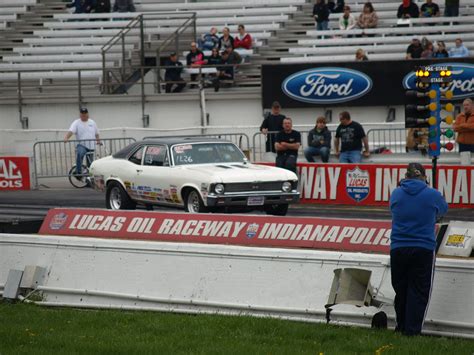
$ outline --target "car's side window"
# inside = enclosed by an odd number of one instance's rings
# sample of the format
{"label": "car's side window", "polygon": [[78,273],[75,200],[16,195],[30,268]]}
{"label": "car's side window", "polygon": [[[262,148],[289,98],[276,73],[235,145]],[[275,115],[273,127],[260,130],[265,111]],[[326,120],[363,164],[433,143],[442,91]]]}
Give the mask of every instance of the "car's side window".
{"label": "car's side window", "polygon": [[140,165],[141,165],[142,161],[143,154],[144,150],[144,147],[142,147],[136,151],[129,159],[129,161],[135,164]]}
{"label": "car's side window", "polygon": [[156,146],[151,146],[147,147],[145,154],[144,161],[144,165],[149,166],[165,166],[169,165],[168,160],[168,156],[166,146],[158,145]]}

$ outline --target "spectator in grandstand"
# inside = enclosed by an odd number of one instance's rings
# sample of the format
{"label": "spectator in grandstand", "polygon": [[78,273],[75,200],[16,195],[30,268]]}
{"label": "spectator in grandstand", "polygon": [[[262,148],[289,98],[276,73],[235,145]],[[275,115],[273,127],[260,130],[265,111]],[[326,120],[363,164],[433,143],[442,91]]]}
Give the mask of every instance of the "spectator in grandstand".
{"label": "spectator in grandstand", "polygon": [[427,153],[428,147],[428,128],[410,128],[407,130],[406,143],[406,153],[416,152],[420,152],[424,157]]}
{"label": "spectator in grandstand", "polygon": [[218,48],[213,48],[211,51],[211,55],[207,57],[206,58],[207,64],[210,65],[216,66],[217,65],[222,64],[222,58],[219,52]]}
{"label": "spectator in grandstand", "polygon": [[[210,56],[206,57],[207,65],[214,66],[215,66],[217,71],[218,65],[222,64],[222,58],[219,52],[218,48],[213,48]],[[215,73],[217,74],[209,74],[209,78],[210,80],[213,84],[217,77],[218,72]]]}
{"label": "spectator in grandstand", "polygon": [[293,130],[292,123],[292,118],[286,117],[283,121],[283,129],[276,135],[275,149],[277,153],[276,162],[276,166],[285,169],[289,170],[297,174],[297,161],[298,151],[301,145],[301,135],[299,131]]}
{"label": "spectator in grandstand", "polygon": [[281,105],[277,100],[272,103],[271,111],[266,113],[264,116],[264,119],[260,127],[260,131],[266,136],[266,152],[276,152],[275,147],[276,137],[277,133],[268,133],[271,132],[280,132],[283,128],[283,121],[286,116],[281,114]]}
{"label": "spectator in grandstand", "polygon": [[421,15],[423,17],[427,17],[425,18],[432,17],[436,17],[440,16],[440,13],[439,6],[431,0],[426,0],[426,3],[423,4],[420,9]]}
{"label": "spectator in grandstand", "polygon": [[378,17],[376,12],[371,2],[368,2],[364,4],[364,5],[362,13],[360,14],[357,22],[357,26],[362,29],[375,28],[377,27],[378,21]]}
{"label": "spectator in grandstand", "polygon": [[[206,63],[203,52],[197,48],[197,46],[196,42],[192,42],[190,52],[187,54],[186,59],[187,65],[193,68],[197,68],[200,67]],[[195,82],[199,74],[191,74],[190,77],[191,77],[191,81]],[[194,87],[195,84],[192,84],[191,87]]]}
{"label": "spectator in grandstand", "polygon": [[97,0],[97,1],[94,7],[94,12],[97,13],[110,13],[111,9],[111,5],[110,0]]}
{"label": "spectator in grandstand", "polygon": [[420,335],[428,305],[432,286],[435,261],[436,238],[435,227],[438,218],[442,217],[448,211],[448,205],[440,192],[430,187],[426,181],[426,173],[424,167],[418,163],[409,163],[407,169],[405,179],[401,180],[398,187],[393,191],[390,200],[390,208],[392,216],[392,224],[390,253],[391,279],[395,295],[394,305],[396,313],[396,331],[408,336]]}
{"label": "spectator in grandstand", "polygon": [[344,0],[337,0],[336,2],[333,0],[328,0],[328,4],[327,5],[330,12],[331,13],[341,13],[343,12],[344,4],[345,6]]}
{"label": "spectator in grandstand", "polygon": [[322,163],[327,163],[329,159],[331,144],[331,133],[326,125],[326,118],[321,116],[317,118],[315,127],[309,131],[308,136],[308,146],[304,149],[304,153],[305,157],[308,162],[315,162],[314,157],[317,156],[321,156]]}
{"label": "spectator in grandstand", "polygon": [[397,18],[407,19],[410,18],[418,18],[419,16],[419,9],[415,2],[412,1],[414,0],[403,0],[401,5],[399,6],[397,14]]}
{"label": "spectator in grandstand", "polygon": [[422,47],[424,48],[422,53],[421,54],[421,58],[425,59],[428,58],[432,58],[433,56],[434,51],[432,42],[428,41],[427,41],[425,45]]}
{"label": "spectator in grandstand", "polygon": [[234,49],[240,49],[238,48],[247,49],[251,49],[252,47],[252,38],[250,34],[246,33],[244,24],[239,24],[238,27],[238,34],[234,37],[234,41],[233,45]]}
{"label": "spectator in grandstand", "polygon": [[362,144],[364,145],[364,150],[363,154],[365,158],[370,156],[368,139],[362,126],[358,122],[352,121],[349,112],[345,111],[339,114],[340,123],[336,130],[335,143],[335,152],[341,163],[360,163],[362,158],[361,154]]}
{"label": "spectator in grandstand", "polygon": [[[83,161],[86,154],[95,150],[96,144],[100,144],[99,131],[95,122],[89,118],[88,108],[82,107],[80,110],[80,117],[73,122],[70,127],[64,138],[65,144],[74,134],[77,141],[83,141],[76,144],[76,173],[78,179],[81,179]],[[89,166],[92,161],[87,158],[87,166]]]}
{"label": "spectator in grandstand", "polygon": [[406,59],[417,59],[421,58],[421,53],[422,55],[423,49],[420,40],[417,38],[413,38],[411,43],[407,48],[406,55]]}
{"label": "spectator in grandstand", "polygon": [[113,8],[113,12],[135,12],[136,10],[134,5],[133,0],[115,0],[115,2]]}
{"label": "spectator in grandstand", "polygon": [[[183,72],[183,67],[182,63],[178,59],[177,53],[171,53],[168,59],[165,63],[166,68],[165,73],[165,82],[166,80],[165,89],[166,93],[178,93],[182,91],[186,84],[181,76],[182,70]],[[173,90],[173,88],[176,84],[176,86]]]}
{"label": "spectator in grandstand", "polygon": [[355,60],[358,61],[367,61],[368,59],[368,58],[363,49],[360,48],[356,50],[355,56]]}
{"label": "spectator in grandstand", "polygon": [[221,53],[222,63],[224,66],[217,68],[218,72],[216,77],[214,80],[214,88],[215,92],[218,92],[221,86],[222,81],[232,84],[234,80],[235,70],[236,66],[242,62],[242,57],[235,51],[234,51],[232,47],[228,47]]}
{"label": "spectator in grandstand", "polygon": [[452,47],[449,51],[449,57],[456,58],[469,57],[469,51],[464,45],[462,39],[458,38],[455,41],[455,47]]}
{"label": "spectator in grandstand", "polygon": [[451,17],[455,17],[459,16],[459,0],[445,0],[445,5],[444,16]]}
{"label": "spectator in grandstand", "polygon": [[75,9],[74,13],[77,14],[86,13],[90,13],[93,11],[94,7],[94,0],[73,0],[72,2],[66,5],[66,7],[70,8],[74,7]]}
{"label": "spectator in grandstand", "polygon": [[453,126],[454,130],[457,134],[456,142],[458,143],[459,147],[459,152],[463,152],[467,151],[473,153],[474,153],[474,105],[472,99],[465,99],[463,102],[463,112],[458,115]]}
{"label": "spectator in grandstand", "polygon": [[219,49],[223,50],[224,49],[227,47],[233,47],[234,45],[234,38],[230,35],[230,31],[228,27],[224,27],[222,34],[223,33],[219,40]]}
{"label": "spectator in grandstand", "polygon": [[328,30],[329,16],[329,9],[325,2],[325,0],[316,0],[316,2],[313,8],[313,16],[315,20],[316,24],[316,29],[319,30]]}
{"label": "spectator in grandstand", "polygon": [[214,48],[218,48],[219,46],[219,38],[217,35],[217,29],[218,28],[212,27],[209,32],[202,35],[198,40],[198,44],[200,49],[205,50],[211,50]]}
{"label": "spectator in grandstand", "polygon": [[351,13],[351,11],[350,6],[346,5],[347,6],[344,6],[343,14],[340,16],[339,21],[339,29],[342,30],[352,30],[356,25],[356,21],[354,17]]}
{"label": "spectator in grandstand", "polygon": [[449,57],[449,55],[446,49],[446,46],[444,42],[442,41],[438,41],[437,43],[437,47],[433,55],[434,58],[445,58]]}

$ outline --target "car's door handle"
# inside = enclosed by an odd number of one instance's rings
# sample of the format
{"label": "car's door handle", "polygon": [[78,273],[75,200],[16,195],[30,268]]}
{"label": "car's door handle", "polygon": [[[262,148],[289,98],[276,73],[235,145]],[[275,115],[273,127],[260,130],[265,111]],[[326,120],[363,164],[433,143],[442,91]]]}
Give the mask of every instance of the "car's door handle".
{"label": "car's door handle", "polygon": [[137,169],[136,171],[137,173],[141,173],[144,171],[140,169]]}

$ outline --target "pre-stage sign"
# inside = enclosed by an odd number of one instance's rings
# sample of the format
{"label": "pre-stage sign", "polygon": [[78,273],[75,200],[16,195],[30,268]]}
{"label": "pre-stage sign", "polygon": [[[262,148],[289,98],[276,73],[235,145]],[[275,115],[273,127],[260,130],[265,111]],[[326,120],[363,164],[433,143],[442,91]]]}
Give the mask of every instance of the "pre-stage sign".
{"label": "pre-stage sign", "polygon": [[389,253],[389,240],[391,229],[391,221],[378,221],[320,218],[288,217],[277,217],[245,215],[193,214],[128,211],[117,211],[86,209],[54,209],[49,211],[41,227],[40,234],[89,237],[179,242],[222,244],[270,247],[323,249],[343,251]]}

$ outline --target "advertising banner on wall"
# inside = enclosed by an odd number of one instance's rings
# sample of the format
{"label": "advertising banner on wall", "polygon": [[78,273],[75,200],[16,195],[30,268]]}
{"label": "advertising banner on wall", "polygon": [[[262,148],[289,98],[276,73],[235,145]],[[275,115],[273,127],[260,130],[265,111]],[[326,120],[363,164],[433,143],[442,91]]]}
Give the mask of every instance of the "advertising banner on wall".
{"label": "advertising banner on wall", "polygon": [[[301,203],[368,205],[388,205],[391,193],[396,187],[399,181],[404,178],[406,171],[406,165],[366,164],[319,164],[299,163],[298,167],[300,175]],[[474,166],[463,166],[439,165],[437,171],[438,189],[443,195],[451,208],[469,207],[474,208]],[[429,184],[431,182],[432,171],[430,165],[425,166]]]}
{"label": "advertising banner on wall", "polygon": [[30,181],[30,176],[29,157],[0,157],[0,191],[5,190],[28,190],[31,188]]}
{"label": "advertising banner on wall", "polygon": [[278,100],[284,108],[295,108],[342,105],[355,106],[376,106],[399,105],[404,104],[406,89],[413,89],[415,85],[415,66],[434,64],[451,66],[453,81],[449,88],[454,94],[452,101],[459,101],[474,96],[474,58],[456,59],[451,58],[442,60],[392,61],[380,61],[311,63],[262,65],[262,108],[270,108],[273,101]]}
{"label": "advertising banner on wall", "polygon": [[169,213],[134,211],[118,211],[87,209],[51,209],[45,219],[39,233],[43,235],[53,235],[157,241],[220,244],[268,247],[323,249],[343,251],[389,253],[389,241],[391,230],[391,221],[380,221],[320,218],[290,217],[273,217],[262,215],[232,215]]}

